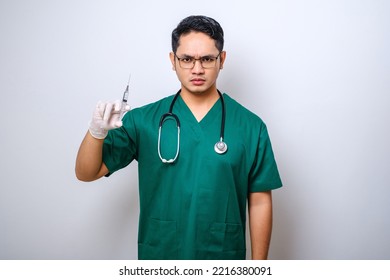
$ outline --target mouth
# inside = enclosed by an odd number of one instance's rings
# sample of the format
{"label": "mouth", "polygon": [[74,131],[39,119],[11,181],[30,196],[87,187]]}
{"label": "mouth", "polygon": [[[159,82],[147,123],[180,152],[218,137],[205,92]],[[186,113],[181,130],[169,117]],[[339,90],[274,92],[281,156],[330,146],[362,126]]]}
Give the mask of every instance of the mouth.
{"label": "mouth", "polygon": [[193,85],[199,86],[204,84],[205,83],[205,79],[199,78],[194,78],[190,80]]}

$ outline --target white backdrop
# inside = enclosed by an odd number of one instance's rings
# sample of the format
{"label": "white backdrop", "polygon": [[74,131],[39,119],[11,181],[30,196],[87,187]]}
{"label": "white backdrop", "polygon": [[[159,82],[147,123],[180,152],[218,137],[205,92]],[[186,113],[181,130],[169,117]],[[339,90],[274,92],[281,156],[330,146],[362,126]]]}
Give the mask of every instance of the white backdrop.
{"label": "white backdrop", "polygon": [[0,59],[1,127],[0,236],[0,259],[135,259],[137,254],[138,184],[136,162],[112,176],[93,183],[78,182],[73,173],[76,154],[96,102],[121,98],[128,76],[132,74],[130,103],[132,107],[140,106],[175,92],[180,87],[168,58],[171,31],[183,17],[193,14],[204,14],[218,19],[225,31],[227,59],[218,87],[262,117],[267,124],[285,187],[274,192],[274,229],[270,253],[270,259],[390,259],[390,171],[389,125],[390,85],[390,2],[375,0],[331,0],[189,1],[112,0],[108,1],[0,0]]}

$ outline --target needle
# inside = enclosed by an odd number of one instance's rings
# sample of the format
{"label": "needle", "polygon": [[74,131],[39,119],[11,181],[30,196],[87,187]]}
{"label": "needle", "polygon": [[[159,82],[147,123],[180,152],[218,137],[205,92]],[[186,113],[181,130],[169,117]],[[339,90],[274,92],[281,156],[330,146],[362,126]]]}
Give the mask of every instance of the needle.
{"label": "needle", "polygon": [[131,75],[130,73],[127,85],[123,94],[121,110],[121,119],[127,110],[126,109],[128,105],[127,104],[129,93],[129,86]]}

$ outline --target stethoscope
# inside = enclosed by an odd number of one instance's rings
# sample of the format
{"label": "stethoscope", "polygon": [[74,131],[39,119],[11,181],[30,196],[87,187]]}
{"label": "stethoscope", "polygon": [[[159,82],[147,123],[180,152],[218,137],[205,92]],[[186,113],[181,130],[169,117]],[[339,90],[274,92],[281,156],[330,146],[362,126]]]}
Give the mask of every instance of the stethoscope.
{"label": "stethoscope", "polygon": [[[180,122],[178,116],[171,111],[173,111],[173,107],[175,103],[181,92],[181,90],[179,90],[174,97],[170,105],[169,112],[162,115],[159,123],[158,142],[158,154],[160,158],[163,163],[174,163],[179,155],[180,147]],[[164,122],[169,118],[173,118],[176,122],[177,130],[177,148],[176,153],[174,158],[170,159],[165,159],[162,157],[160,148],[161,142],[161,133]],[[214,149],[216,153],[220,154],[224,154],[228,149],[227,145],[224,141],[225,116],[226,115],[225,110],[225,105],[222,93],[218,90],[217,90],[221,100],[222,110],[221,126],[220,133],[220,140],[214,145]]]}

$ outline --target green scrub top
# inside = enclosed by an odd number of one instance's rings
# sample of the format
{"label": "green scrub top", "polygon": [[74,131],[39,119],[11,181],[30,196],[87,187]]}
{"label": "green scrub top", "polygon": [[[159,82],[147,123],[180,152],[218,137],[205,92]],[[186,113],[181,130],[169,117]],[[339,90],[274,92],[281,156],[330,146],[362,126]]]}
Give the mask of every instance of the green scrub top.
{"label": "green scrub top", "polygon": [[[246,206],[248,193],[266,191],[282,187],[266,126],[261,119],[224,93],[226,113],[225,138],[229,150],[224,154],[217,154],[213,147],[220,137],[222,110],[221,100],[217,101],[204,118],[199,123],[180,96],[174,104],[173,111],[180,120],[180,151],[177,160],[172,164],[162,163],[158,154],[158,134],[160,117],[167,112],[174,96],[167,97],[157,102],[130,111],[124,117],[122,127],[109,132],[103,147],[103,160],[109,170],[110,174],[128,165],[133,159],[138,160],[140,208],[138,244],[138,259],[245,259],[246,255],[245,233],[246,223]],[[163,158],[168,159],[175,157],[177,146],[177,129],[175,119],[168,119],[164,124],[161,136],[161,153]]]}

